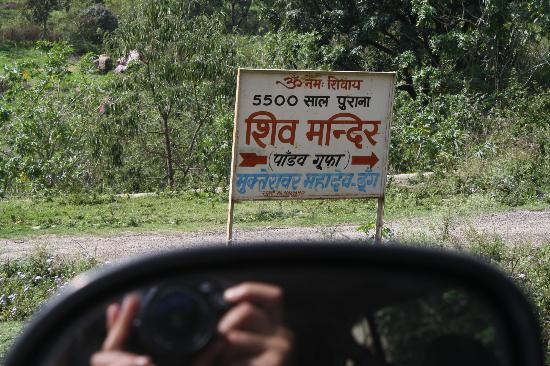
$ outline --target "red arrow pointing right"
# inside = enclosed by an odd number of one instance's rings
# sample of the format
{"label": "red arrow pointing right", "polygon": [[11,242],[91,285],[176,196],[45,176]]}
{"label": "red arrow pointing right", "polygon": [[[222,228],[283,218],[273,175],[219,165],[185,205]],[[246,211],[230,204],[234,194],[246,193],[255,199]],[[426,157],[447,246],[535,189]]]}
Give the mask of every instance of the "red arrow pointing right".
{"label": "red arrow pointing right", "polygon": [[351,164],[354,165],[368,165],[372,168],[379,160],[379,158],[373,153],[369,156],[352,156],[352,160]]}

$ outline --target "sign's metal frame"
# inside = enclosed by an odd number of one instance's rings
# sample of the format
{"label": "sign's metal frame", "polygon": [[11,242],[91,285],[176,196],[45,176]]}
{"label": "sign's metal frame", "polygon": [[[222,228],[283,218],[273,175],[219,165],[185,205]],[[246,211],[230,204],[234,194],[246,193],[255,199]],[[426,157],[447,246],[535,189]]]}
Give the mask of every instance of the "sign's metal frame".
{"label": "sign's metal frame", "polygon": [[[361,198],[377,198],[377,211],[375,235],[375,244],[381,243],[382,235],[383,221],[385,198],[385,190],[389,157],[390,133],[391,126],[393,119],[393,110],[396,74],[395,72],[377,72],[355,71],[335,71],[313,70],[293,70],[271,69],[260,69],[238,68],[234,118],[232,152],[232,159],[230,180],[227,227],[227,245],[231,244],[233,240],[234,206],[236,202],[244,201],[246,200],[234,198],[234,188],[237,163],[238,125],[239,117],[239,100],[241,84],[241,73],[306,73],[326,75],[351,75],[356,74],[363,75],[375,75],[384,74],[393,76],[393,86],[390,90],[389,100],[390,108],[385,135],[385,139],[387,144],[386,161],[381,170],[381,177],[382,195],[362,195]],[[348,199],[357,198],[357,196],[351,195],[350,196],[324,197],[306,196],[298,199]],[[255,198],[252,200],[266,200],[291,199],[286,197],[269,197],[264,198]]]}

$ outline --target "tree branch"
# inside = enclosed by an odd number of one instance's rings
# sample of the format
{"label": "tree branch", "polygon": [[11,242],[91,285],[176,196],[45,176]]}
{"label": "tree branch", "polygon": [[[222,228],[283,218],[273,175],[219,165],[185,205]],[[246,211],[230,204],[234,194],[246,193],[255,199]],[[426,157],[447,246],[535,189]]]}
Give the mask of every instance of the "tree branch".
{"label": "tree branch", "polygon": [[366,43],[376,48],[381,51],[386,53],[392,56],[397,56],[397,52],[385,46],[380,44],[375,41],[371,40],[367,40]]}
{"label": "tree branch", "polygon": [[206,118],[200,118],[200,108],[197,102],[196,86],[193,82],[193,91],[195,103],[195,115],[199,116],[199,123],[192,136],[191,143],[187,151],[187,159],[186,167],[183,173],[183,180],[185,181],[188,175],[191,166],[190,162],[191,160],[191,156],[195,147],[196,142],[198,138],[199,133],[202,127],[206,121]]}

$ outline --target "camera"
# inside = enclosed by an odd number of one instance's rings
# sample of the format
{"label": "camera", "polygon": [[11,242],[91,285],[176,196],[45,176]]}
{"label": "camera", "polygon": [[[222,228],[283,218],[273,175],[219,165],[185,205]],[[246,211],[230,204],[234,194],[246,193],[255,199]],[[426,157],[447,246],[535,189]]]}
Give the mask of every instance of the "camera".
{"label": "camera", "polygon": [[215,335],[218,322],[229,308],[229,304],[224,301],[223,292],[229,286],[224,286],[218,281],[205,281],[189,282],[177,281],[163,284],[144,289],[140,293],[141,297],[140,308],[134,320],[131,334],[126,348],[130,351],[151,356],[157,365],[183,365],[207,345]]}

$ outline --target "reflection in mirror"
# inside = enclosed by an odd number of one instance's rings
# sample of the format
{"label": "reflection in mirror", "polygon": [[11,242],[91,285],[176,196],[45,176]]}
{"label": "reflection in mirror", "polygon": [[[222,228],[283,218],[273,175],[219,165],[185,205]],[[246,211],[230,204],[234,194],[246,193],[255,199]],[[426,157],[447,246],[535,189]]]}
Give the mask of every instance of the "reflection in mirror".
{"label": "reflection in mirror", "polygon": [[272,268],[242,271],[223,271],[155,279],[132,287],[90,306],[77,320],[54,338],[47,354],[41,356],[42,366],[109,365],[127,364],[164,366],[181,365],[231,365],[253,360],[259,364],[302,365],[385,365],[408,366],[463,365],[508,366],[511,358],[507,351],[510,340],[504,335],[498,312],[478,294],[459,283],[418,273],[371,269],[315,268],[310,267],[291,270]]}

